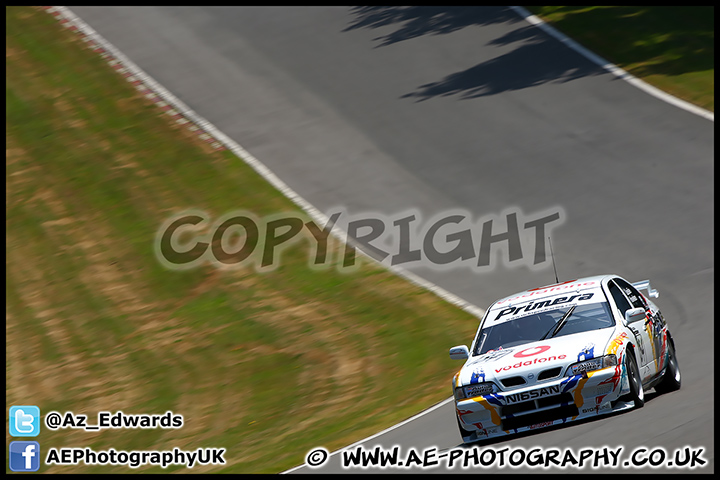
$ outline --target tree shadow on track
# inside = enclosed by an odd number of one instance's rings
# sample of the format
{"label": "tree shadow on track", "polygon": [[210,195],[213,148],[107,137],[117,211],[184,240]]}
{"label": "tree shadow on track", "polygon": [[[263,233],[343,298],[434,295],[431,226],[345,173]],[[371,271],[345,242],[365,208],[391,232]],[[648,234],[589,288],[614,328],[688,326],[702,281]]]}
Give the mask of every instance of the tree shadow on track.
{"label": "tree shadow on track", "polygon": [[436,97],[458,96],[462,99],[473,99],[509,91],[519,90],[548,83],[564,83],[584,76],[604,74],[604,70],[529,24],[509,8],[469,7],[357,7],[351,10],[357,18],[344,31],[362,28],[386,28],[390,26],[398,26],[396,30],[374,39],[380,42],[376,48],[393,44],[426,35],[448,34],[467,27],[477,27],[503,23],[511,24],[524,22],[517,27],[491,41],[486,46],[495,47],[519,44],[514,50],[460,71],[450,74],[437,81],[421,85],[413,92],[405,94],[399,98],[410,98],[420,102]]}
{"label": "tree shadow on track", "polygon": [[447,34],[469,26],[482,26],[497,23],[522,21],[520,17],[508,8],[476,7],[447,7],[391,6],[364,6],[351,8],[351,13],[357,17],[343,32],[363,28],[379,28],[396,24],[399,28],[393,32],[373,39],[381,42],[375,48],[386,46],[421,36]]}
{"label": "tree shadow on track", "polygon": [[567,53],[557,51],[560,45],[554,45],[552,40],[537,37],[537,32],[529,32],[532,27],[525,27],[524,31],[531,34],[536,40],[529,38],[528,42],[509,53],[481,63],[462,71],[451,74],[438,81],[422,85],[414,92],[403,95],[401,98],[415,98],[418,102],[439,96],[443,97],[457,95],[462,99],[472,99],[500,93],[528,88],[548,83],[563,83],[590,75],[598,75],[604,73],[601,68],[584,59],[568,58]]}

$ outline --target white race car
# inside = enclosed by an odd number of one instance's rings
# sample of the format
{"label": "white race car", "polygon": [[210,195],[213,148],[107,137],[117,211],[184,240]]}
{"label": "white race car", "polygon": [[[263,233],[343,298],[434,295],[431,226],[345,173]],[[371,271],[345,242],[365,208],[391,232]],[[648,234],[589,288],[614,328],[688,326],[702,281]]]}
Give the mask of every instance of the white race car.
{"label": "white race car", "polygon": [[551,426],[626,409],[643,407],[644,392],[652,387],[659,392],[675,391],[681,387],[681,377],[672,337],[657,306],[638,291],[645,289],[650,297],[659,296],[647,281],[630,283],[616,275],[604,275],[575,280],[530,290],[498,300],[487,309],[470,349],[463,345],[450,348],[450,358],[467,360],[460,371],[454,376],[452,384],[460,433],[465,443]]}

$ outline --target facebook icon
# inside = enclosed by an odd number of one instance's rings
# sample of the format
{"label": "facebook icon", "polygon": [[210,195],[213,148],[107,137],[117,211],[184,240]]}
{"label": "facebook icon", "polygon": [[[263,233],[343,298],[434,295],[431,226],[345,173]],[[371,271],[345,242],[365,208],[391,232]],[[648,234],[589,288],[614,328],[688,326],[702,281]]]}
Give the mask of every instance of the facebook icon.
{"label": "facebook icon", "polygon": [[11,471],[20,472],[29,472],[38,471],[40,464],[40,447],[38,442],[32,441],[14,441],[10,443],[9,452],[9,466]]}

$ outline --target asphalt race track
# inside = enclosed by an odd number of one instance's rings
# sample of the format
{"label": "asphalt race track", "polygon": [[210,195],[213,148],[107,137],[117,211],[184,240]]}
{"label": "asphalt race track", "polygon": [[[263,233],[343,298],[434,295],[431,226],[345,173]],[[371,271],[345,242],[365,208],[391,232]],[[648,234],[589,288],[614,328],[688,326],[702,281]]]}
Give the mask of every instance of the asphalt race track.
{"label": "asphalt race track", "polygon": [[[608,73],[505,8],[336,7],[332,8],[70,8],[162,85],[255,156],[315,207],[325,212],[342,207],[354,213],[376,212],[390,216],[413,208],[425,218],[459,208],[476,217],[497,216],[513,208],[528,217],[540,212],[561,211],[565,220],[551,234],[560,280],[613,272],[633,281],[649,279],[661,295],[656,301],[670,325],[684,378],[681,391],[661,396],[650,393],[642,409],[492,444],[493,448],[514,447],[573,448],[663,448],[669,453],[684,447],[703,448],[704,468],[675,472],[714,473],[714,375],[713,122],[663,102]],[[551,263],[538,270],[511,264],[501,249],[491,270],[413,268],[416,273],[480,307],[517,291],[555,282]],[[366,446],[448,450],[460,445],[452,403],[448,404],[371,440]],[[295,472],[342,472],[336,454],[322,469]],[[472,338],[458,338],[456,344],[470,344]],[[448,356],[446,349],[428,355]],[[647,466],[637,472],[660,472]]]}

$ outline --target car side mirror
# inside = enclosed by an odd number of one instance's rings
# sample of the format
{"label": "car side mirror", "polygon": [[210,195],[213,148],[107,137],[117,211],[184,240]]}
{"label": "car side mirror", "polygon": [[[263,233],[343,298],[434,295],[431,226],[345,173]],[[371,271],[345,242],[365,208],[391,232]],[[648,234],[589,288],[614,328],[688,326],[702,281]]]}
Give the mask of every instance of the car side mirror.
{"label": "car side mirror", "polygon": [[640,307],[630,309],[625,312],[625,324],[628,325],[635,322],[646,319],[645,309]]}
{"label": "car side mirror", "polygon": [[462,345],[453,347],[449,350],[450,358],[456,360],[465,360],[469,358],[469,351],[467,345]]}

